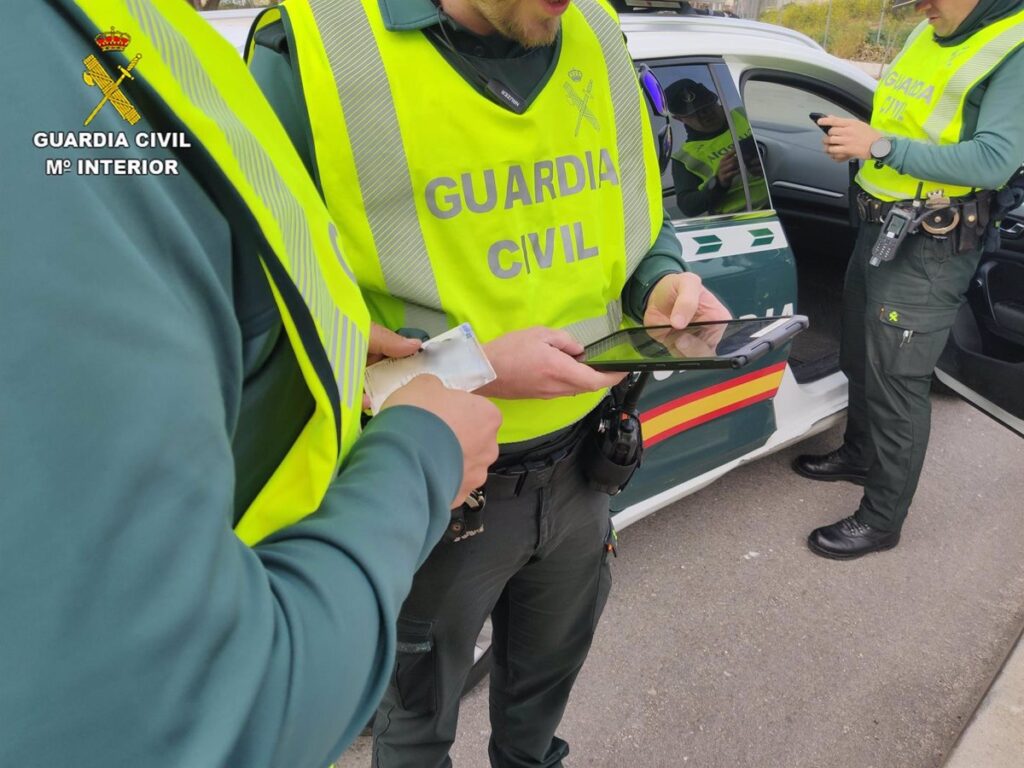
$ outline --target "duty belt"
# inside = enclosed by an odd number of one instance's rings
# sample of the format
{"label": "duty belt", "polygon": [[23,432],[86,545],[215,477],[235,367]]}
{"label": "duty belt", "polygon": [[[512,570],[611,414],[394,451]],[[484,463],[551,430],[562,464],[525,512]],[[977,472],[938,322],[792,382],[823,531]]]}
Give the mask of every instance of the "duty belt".
{"label": "duty belt", "polygon": [[[883,201],[874,197],[863,191],[859,191],[856,196],[856,205],[859,218],[868,223],[882,223],[894,205],[908,207],[913,204],[913,200]],[[975,226],[979,225],[979,214],[988,195],[982,194],[942,199],[947,202],[941,210],[952,210],[960,213],[959,223]],[[928,208],[928,197],[921,204]]]}
{"label": "duty belt", "polygon": [[942,240],[953,236],[957,252],[968,252],[980,247],[982,235],[989,221],[992,191],[982,190],[968,196],[949,198],[939,195],[931,195],[917,202],[917,208],[914,200],[882,201],[861,190],[856,194],[856,209],[861,220],[870,223],[883,223],[893,207],[898,206],[905,211],[914,210],[926,213],[915,233]]}
{"label": "duty belt", "polygon": [[488,499],[507,499],[549,485],[561,465],[568,465],[580,450],[590,419],[584,419],[565,430],[563,435],[558,435],[550,444],[521,454],[501,457],[487,477],[484,489]]}

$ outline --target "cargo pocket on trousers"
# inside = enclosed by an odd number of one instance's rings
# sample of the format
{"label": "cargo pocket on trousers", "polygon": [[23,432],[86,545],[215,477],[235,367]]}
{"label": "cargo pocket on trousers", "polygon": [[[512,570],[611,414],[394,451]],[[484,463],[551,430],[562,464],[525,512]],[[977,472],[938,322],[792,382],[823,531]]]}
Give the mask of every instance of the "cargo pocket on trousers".
{"label": "cargo pocket on trousers", "polygon": [[923,269],[930,280],[938,280],[942,274],[946,264],[953,255],[955,242],[955,232],[945,239],[938,239],[922,235],[922,239],[918,253],[921,260]]}
{"label": "cargo pocket on trousers", "polygon": [[938,308],[896,304],[880,305],[878,317],[881,323],[879,349],[885,371],[894,375],[916,378],[930,376],[943,350],[958,308],[942,307]]}
{"label": "cargo pocket on trousers", "polygon": [[434,714],[437,708],[436,693],[436,653],[432,633],[433,622],[401,617],[397,621],[397,650],[393,684],[402,708],[412,713],[426,715]]}

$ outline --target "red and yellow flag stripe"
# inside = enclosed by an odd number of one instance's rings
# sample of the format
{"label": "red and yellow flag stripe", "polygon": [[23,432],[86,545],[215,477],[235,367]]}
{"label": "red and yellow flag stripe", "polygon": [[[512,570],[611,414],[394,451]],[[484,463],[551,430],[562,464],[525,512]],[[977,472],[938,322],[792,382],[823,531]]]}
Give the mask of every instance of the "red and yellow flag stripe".
{"label": "red and yellow flag stripe", "polygon": [[752,404],[773,397],[781,384],[786,364],[782,362],[697,391],[660,405],[641,414],[644,445],[648,448],[676,434]]}

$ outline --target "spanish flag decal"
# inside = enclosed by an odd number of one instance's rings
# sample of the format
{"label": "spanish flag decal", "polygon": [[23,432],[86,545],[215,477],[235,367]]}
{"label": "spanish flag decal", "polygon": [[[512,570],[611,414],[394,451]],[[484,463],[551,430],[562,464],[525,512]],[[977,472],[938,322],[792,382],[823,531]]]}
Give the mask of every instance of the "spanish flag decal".
{"label": "spanish flag decal", "polygon": [[644,445],[649,448],[666,439],[689,429],[757,402],[769,399],[775,395],[781,383],[786,365],[782,362],[694,392],[663,404],[641,414]]}

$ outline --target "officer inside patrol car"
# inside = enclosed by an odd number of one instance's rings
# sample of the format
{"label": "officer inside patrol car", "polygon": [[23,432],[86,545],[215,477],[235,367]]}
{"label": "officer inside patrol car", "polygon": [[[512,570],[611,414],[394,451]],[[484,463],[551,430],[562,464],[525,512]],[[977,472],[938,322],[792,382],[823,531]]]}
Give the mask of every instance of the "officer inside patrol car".
{"label": "officer inside patrol car", "polygon": [[[897,546],[919,480],[929,436],[931,376],[980,258],[987,227],[993,226],[993,192],[1004,186],[1024,160],[1024,2],[1020,0],[923,0],[913,5],[925,17],[882,76],[875,94],[870,124],[829,115],[818,122],[829,131],[822,144],[834,161],[863,160],[857,179],[856,205],[860,218],[858,239],[846,273],[842,311],[841,366],[849,380],[849,413],[843,444],[828,454],[798,456],[793,467],[802,476],[818,480],[844,480],[865,486],[856,513],[813,531],[807,540],[811,551],[827,558],[848,559]],[[896,0],[894,7],[912,4],[907,0]]]}
{"label": "officer inside patrol car", "polygon": [[[673,324],[728,317],[728,311],[683,267],[679,243],[662,207],[659,160],[643,95],[614,12],[601,0],[490,0],[289,0],[259,17],[248,53],[254,74],[283,121],[339,223],[347,255],[377,320],[390,328],[420,329],[431,335],[467,320],[481,339],[499,377],[484,390],[502,409],[501,454],[484,485],[484,509],[473,508],[421,568],[399,618],[400,651],[395,674],[374,723],[373,765],[383,768],[449,766],[462,690],[474,660],[475,639],[489,615],[493,623],[490,762],[503,767],[560,766],[569,746],[555,735],[576,676],[584,662],[610,587],[609,554],[613,544],[607,495],[589,485],[584,458],[608,389],[621,375],[595,372],[574,360],[584,344],[618,328],[622,311],[645,324]],[[643,89],[657,114],[665,116],[664,92],[647,78]]]}
{"label": "officer inside patrol car", "polygon": [[[410,354],[418,344],[370,330],[369,316],[337,243],[335,226],[275,118],[232,47],[180,0],[48,0],[5,7],[7,64],[1,81],[3,169],[13,191],[0,207],[0,393],[0,681],[0,766],[167,767],[322,768],[336,758],[370,718],[393,668],[397,614],[414,574],[450,522],[449,508],[485,479],[501,415],[484,397],[447,390],[433,377],[419,377],[397,391],[359,437],[361,377],[366,353]],[[124,176],[45,173],[50,152],[32,147],[36,133],[126,135],[132,148],[98,150],[101,157],[178,160],[178,173]],[[175,151],[142,147],[135,139],[151,131],[186,139]],[[73,161],[94,157],[96,149],[64,149],[55,157]]]}

